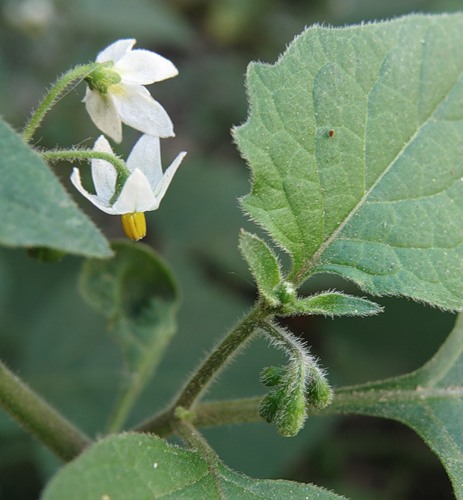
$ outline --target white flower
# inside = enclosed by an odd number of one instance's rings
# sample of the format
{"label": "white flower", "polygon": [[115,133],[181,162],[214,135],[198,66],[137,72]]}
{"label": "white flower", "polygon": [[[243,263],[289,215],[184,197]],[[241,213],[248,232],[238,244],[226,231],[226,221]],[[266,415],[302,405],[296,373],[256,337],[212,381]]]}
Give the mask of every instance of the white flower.
{"label": "white flower", "polygon": [[[158,137],[143,135],[135,145],[127,160],[126,164],[130,173],[123,186],[117,199],[113,200],[116,190],[117,171],[109,161],[98,159],[91,160],[91,171],[96,194],[89,193],[82,185],[79,169],[74,168],[71,177],[71,181],[81,194],[93,203],[98,208],[109,215],[121,215],[123,228],[129,238],[135,240],[143,238],[147,232],[143,212],[156,210],[159,206],[177,169],[180,165],[186,153],[181,152],[163,174],[161,165],[160,142]],[[95,151],[113,154],[112,148],[104,136],[100,136],[95,143],[93,150]]]}
{"label": "white flower", "polygon": [[[172,122],[163,107],[156,101],[152,97],[144,86],[176,76],[178,72],[174,65],[167,59],[151,51],[138,49],[131,50],[137,40],[131,39],[122,39],[111,44],[98,54],[95,62],[107,64],[87,77],[88,86],[84,101],[88,112],[95,125],[105,134],[117,142],[122,142],[122,122],[144,133],[160,137],[174,137]],[[104,79],[105,75],[109,75],[110,81]]]}

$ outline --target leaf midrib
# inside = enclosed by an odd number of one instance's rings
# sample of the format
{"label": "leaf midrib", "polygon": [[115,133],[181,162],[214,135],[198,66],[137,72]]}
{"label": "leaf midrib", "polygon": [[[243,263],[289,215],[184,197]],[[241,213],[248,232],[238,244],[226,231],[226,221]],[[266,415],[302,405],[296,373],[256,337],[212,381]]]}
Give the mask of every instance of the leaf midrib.
{"label": "leaf midrib", "polygon": [[431,399],[435,400],[439,399],[450,400],[463,398],[463,386],[450,386],[445,388],[425,387],[418,386],[412,389],[375,389],[371,389],[336,393],[335,403],[333,405],[333,410],[341,409],[346,406],[348,407],[352,405],[364,407],[365,404],[372,404],[375,406],[379,406],[391,403],[395,405],[399,402],[407,402],[414,403],[419,402],[423,404]]}
{"label": "leaf midrib", "polygon": [[[294,275],[292,280],[295,284],[299,284],[307,274],[315,265],[325,251],[337,237],[352,218],[364,204],[367,199],[384,177],[394,166],[419,135],[425,126],[429,124],[436,113],[445,102],[450,94],[462,77],[463,73],[460,71],[455,81],[450,85],[445,94],[430,113],[422,122],[415,132],[403,146],[392,160],[364,194],[359,201],[336,228],[327,239],[325,239],[317,250]],[[371,92],[376,86],[378,79],[376,79],[375,84],[371,88],[368,95],[368,101],[370,100]],[[384,55],[383,61],[388,56],[389,52]],[[365,164],[364,172],[367,166]]]}

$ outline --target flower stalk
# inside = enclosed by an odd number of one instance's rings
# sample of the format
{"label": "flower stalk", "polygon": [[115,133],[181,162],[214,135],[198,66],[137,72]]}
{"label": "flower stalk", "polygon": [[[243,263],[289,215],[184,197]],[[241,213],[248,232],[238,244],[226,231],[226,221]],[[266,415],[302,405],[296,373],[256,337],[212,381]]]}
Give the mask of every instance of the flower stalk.
{"label": "flower stalk", "polygon": [[77,66],[65,73],[52,85],[26,123],[23,129],[22,136],[25,142],[28,143],[32,140],[34,134],[41,124],[44,118],[48,112],[65,91],[75,82],[79,83],[101,65],[97,63],[89,63],[91,64]]}

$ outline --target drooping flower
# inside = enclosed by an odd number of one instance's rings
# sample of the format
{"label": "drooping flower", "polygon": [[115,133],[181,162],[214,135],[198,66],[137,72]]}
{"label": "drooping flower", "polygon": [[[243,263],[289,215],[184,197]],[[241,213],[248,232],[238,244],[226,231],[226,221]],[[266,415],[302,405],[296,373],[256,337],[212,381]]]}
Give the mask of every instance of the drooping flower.
{"label": "drooping flower", "polygon": [[105,134],[117,142],[122,142],[122,122],[144,133],[159,137],[174,137],[172,122],[163,107],[156,101],[152,97],[144,86],[176,76],[178,72],[172,62],[156,53],[151,51],[140,49],[131,50],[137,40],[131,39],[122,39],[111,44],[98,54],[96,62],[102,64],[86,78],[88,86],[84,100],[88,112],[95,125]]}
{"label": "drooping flower", "polygon": [[[106,160],[96,159],[91,160],[91,172],[96,194],[89,193],[82,185],[79,169],[74,168],[71,177],[71,181],[81,194],[94,204],[98,208],[109,215],[121,215],[124,232],[131,239],[136,241],[143,238],[146,234],[146,225],[144,212],[156,210],[159,206],[177,169],[180,165],[186,153],[182,151],[163,173],[161,164],[160,141],[158,137],[143,135],[135,145],[130,154],[126,163],[129,174],[117,197],[117,172],[113,165]],[[93,150],[99,152],[114,154],[110,145],[104,136],[100,136],[95,143]]]}

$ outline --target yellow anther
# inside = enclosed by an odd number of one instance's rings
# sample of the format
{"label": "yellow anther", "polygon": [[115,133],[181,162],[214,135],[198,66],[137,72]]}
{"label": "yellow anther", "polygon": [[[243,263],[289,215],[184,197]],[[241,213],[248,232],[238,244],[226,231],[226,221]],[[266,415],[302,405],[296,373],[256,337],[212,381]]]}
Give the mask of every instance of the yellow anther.
{"label": "yellow anther", "polygon": [[146,223],[145,216],[144,212],[135,212],[121,215],[121,221],[124,232],[129,239],[133,241],[138,241],[146,236]]}

